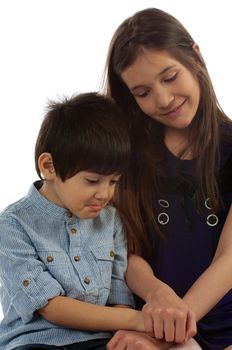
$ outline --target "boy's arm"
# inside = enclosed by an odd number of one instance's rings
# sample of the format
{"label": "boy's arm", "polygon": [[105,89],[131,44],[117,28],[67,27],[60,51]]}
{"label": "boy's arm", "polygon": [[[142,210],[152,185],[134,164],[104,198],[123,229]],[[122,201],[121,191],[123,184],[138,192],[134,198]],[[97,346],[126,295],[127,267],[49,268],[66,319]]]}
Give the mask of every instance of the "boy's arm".
{"label": "boy's arm", "polygon": [[190,338],[196,334],[196,325],[195,316],[188,305],[167,285],[154,276],[154,274],[149,264],[145,260],[138,256],[134,255],[130,255],[128,262],[128,266],[126,276],[126,280],[129,287],[133,292],[147,302],[143,308],[144,322],[146,331],[150,334],[152,334],[158,339],[164,339],[169,342],[182,342]]}
{"label": "boy's arm", "polygon": [[128,330],[133,330],[144,331],[144,324],[141,312],[129,308],[105,306],[87,303],[63,296],[58,296],[49,300],[47,305],[37,311],[43,318],[52,323],[65,327],[83,330],[86,331],[113,331],[121,329]]}

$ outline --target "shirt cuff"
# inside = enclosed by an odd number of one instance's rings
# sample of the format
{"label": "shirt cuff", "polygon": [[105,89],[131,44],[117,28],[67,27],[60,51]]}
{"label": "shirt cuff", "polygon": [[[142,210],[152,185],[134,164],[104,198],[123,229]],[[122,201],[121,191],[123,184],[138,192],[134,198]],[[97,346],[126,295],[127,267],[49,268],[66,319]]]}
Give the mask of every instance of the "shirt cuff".
{"label": "shirt cuff", "polygon": [[44,272],[40,275],[40,279],[36,279],[28,275],[22,276],[21,282],[21,286],[16,293],[12,299],[13,306],[18,314],[21,318],[24,324],[30,322],[34,315],[35,311],[45,306],[48,302],[48,300],[60,295],[64,295],[65,293],[63,289],[59,283],[55,279],[51,278],[51,274]]}
{"label": "shirt cuff", "polygon": [[118,305],[118,304],[131,306],[131,307],[135,308],[135,303],[133,295],[129,288],[127,286],[125,282],[121,280],[112,280],[111,285],[110,295],[109,295],[107,303],[109,305]]}

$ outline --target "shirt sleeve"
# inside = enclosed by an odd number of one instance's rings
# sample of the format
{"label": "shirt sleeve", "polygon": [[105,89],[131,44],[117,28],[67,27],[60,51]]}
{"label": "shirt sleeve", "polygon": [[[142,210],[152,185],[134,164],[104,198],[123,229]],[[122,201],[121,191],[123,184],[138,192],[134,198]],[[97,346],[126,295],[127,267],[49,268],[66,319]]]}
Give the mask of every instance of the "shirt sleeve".
{"label": "shirt sleeve", "polygon": [[11,217],[1,217],[0,220],[0,279],[2,286],[2,290],[7,297],[10,306],[13,307],[18,316],[22,319],[23,323],[29,322],[33,318],[35,310],[42,308],[47,304],[49,299],[59,295],[64,295],[64,291],[62,287],[52,276],[48,271],[44,263],[39,258],[34,246],[26,232],[18,220]]}
{"label": "shirt sleeve", "polygon": [[116,213],[115,223],[114,242],[114,255],[115,253],[112,272],[112,276],[110,293],[107,304],[114,305],[118,304],[127,305],[135,307],[135,304],[132,292],[130,290],[127,286],[125,280],[125,275],[127,267],[127,243],[125,233],[120,219],[118,214]]}

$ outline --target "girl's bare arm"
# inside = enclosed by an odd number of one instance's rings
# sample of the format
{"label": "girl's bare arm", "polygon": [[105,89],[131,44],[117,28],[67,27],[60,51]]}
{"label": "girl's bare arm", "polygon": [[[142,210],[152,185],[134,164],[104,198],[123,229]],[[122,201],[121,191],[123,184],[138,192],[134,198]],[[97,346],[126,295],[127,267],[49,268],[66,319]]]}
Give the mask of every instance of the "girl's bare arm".
{"label": "girl's bare arm", "polygon": [[207,269],[197,280],[182,299],[195,311],[197,321],[199,320],[213,308],[219,301],[232,287],[232,214],[232,206],[231,206],[221,234],[216,252],[213,260],[211,264]]}

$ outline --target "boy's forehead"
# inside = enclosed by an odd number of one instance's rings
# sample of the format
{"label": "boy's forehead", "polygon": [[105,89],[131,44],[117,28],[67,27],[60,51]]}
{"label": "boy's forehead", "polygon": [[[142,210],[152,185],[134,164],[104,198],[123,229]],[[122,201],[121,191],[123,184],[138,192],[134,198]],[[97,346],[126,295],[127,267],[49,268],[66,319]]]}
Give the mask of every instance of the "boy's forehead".
{"label": "boy's forehead", "polygon": [[117,173],[107,174],[108,175],[98,173],[90,170],[84,170],[77,173],[84,176],[88,175],[89,176],[105,177],[121,177],[121,174]]}

